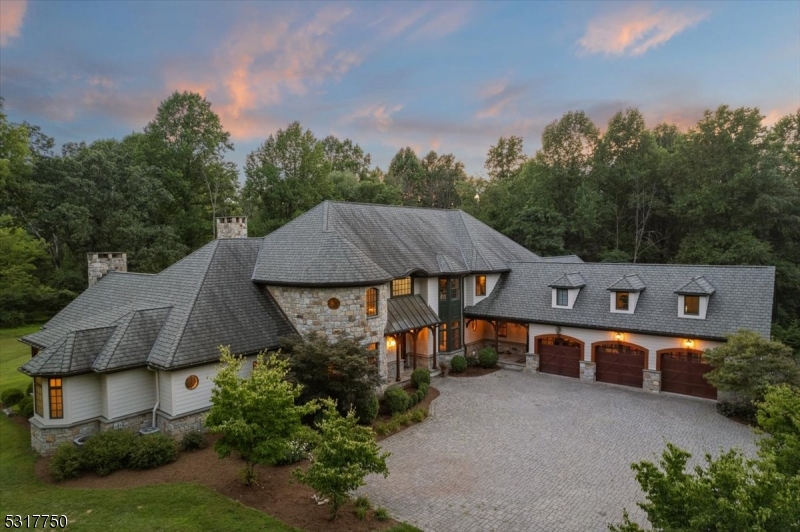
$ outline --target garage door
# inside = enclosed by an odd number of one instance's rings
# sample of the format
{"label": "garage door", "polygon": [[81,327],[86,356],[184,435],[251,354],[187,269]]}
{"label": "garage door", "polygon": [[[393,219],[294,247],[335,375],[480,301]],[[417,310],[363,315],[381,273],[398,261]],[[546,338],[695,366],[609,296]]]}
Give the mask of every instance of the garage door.
{"label": "garage door", "polygon": [[580,374],[580,360],[582,355],[580,345],[569,342],[560,342],[556,340],[556,344],[563,344],[561,345],[548,345],[547,340],[540,341],[539,352],[539,371],[541,372],[578,378]]}
{"label": "garage door", "polygon": [[682,394],[713,399],[717,399],[717,390],[706,381],[704,375],[713,369],[709,365],[702,362],[701,353],[686,351],[673,351],[661,353],[661,376],[662,380],[661,387],[662,391]]}
{"label": "garage door", "polygon": [[595,347],[596,379],[598,381],[641,388],[643,384],[643,370],[645,366],[645,351],[634,347],[621,344],[608,344]]}

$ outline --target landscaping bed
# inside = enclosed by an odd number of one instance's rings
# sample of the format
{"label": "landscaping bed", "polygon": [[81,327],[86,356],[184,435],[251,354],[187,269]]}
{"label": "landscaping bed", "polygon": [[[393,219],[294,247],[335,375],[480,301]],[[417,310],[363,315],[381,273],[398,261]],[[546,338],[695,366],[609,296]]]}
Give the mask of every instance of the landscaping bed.
{"label": "landscaping bed", "polygon": [[453,377],[457,378],[468,377],[477,377],[493,373],[501,369],[500,366],[491,368],[485,368],[478,366],[469,366],[463,371],[459,373],[451,372],[447,378]]}
{"label": "landscaping bed", "polygon": [[[439,390],[430,385],[425,396],[416,406],[410,408],[409,412],[413,412],[415,410],[424,410],[429,411],[430,405],[440,394]],[[381,413],[372,425],[374,431],[379,424],[383,424],[391,422],[393,416],[388,413]],[[408,424],[403,424],[396,430],[388,434],[383,435],[376,432],[376,440],[381,441],[385,438],[403,431],[416,423],[410,423]]]}

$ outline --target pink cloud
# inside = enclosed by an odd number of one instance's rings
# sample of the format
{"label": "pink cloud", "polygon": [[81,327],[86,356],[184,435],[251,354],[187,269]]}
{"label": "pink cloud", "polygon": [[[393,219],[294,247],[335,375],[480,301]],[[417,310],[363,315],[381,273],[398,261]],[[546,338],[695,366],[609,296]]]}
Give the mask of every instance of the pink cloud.
{"label": "pink cloud", "polygon": [[640,56],[650,49],[666,42],[679,33],[697,24],[706,18],[709,14],[689,9],[665,9],[656,10],[648,3],[630,7],[618,12],[605,14],[590,21],[584,35],[578,42],[583,52],[591,54],[620,55]]}
{"label": "pink cloud", "polygon": [[480,90],[478,94],[482,100],[482,107],[476,112],[475,117],[477,119],[494,118],[503,114],[511,104],[527,91],[527,86],[511,84],[507,81],[503,80],[498,80],[490,83]]}
{"label": "pink cloud", "polygon": [[349,114],[344,117],[343,121],[347,123],[357,123],[363,128],[377,130],[383,132],[387,131],[392,125],[394,121],[392,115],[402,109],[402,105],[389,106],[381,104],[375,104],[362,107]]}
{"label": "pink cloud", "polygon": [[0,3],[0,46],[5,46],[13,39],[19,36],[21,29],[27,6],[27,0],[2,0]]}

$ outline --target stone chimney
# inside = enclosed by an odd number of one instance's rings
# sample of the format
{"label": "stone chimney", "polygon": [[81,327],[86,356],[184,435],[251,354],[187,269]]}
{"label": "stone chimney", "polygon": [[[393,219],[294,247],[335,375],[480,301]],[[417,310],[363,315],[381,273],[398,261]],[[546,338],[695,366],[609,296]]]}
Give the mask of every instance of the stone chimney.
{"label": "stone chimney", "polygon": [[87,252],[88,274],[89,287],[95,284],[105,275],[111,271],[116,271],[127,272],[127,257],[126,253],[116,252]]}
{"label": "stone chimney", "polygon": [[247,217],[243,216],[229,216],[227,217],[219,217],[216,219],[217,233],[217,239],[243,238],[247,238]]}

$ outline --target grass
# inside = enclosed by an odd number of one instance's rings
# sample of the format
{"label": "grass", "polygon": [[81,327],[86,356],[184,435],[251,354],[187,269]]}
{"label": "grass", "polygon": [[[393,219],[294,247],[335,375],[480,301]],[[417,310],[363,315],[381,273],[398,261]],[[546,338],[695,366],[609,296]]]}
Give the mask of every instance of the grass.
{"label": "grass", "polygon": [[35,332],[40,328],[41,324],[35,324],[14,328],[0,329],[0,392],[10,388],[18,388],[24,390],[30,382],[30,378],[16,370],[30,359],[31,347],[16,340],[20,337]]}

